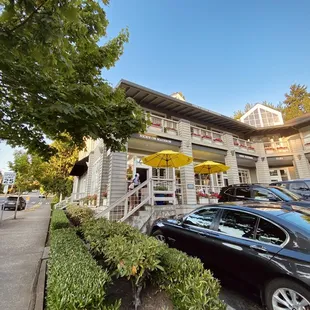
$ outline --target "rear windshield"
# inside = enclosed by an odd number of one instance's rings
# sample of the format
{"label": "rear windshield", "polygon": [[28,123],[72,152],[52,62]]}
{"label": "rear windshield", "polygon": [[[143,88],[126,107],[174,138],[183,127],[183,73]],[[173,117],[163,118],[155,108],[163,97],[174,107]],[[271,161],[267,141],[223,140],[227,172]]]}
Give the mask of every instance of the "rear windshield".
{"label": "rear windshield", "polygon": [[7,200],[17,200],[17,197],[8,197]]}
{"label": "rear windshield", "polygon": [[302,214],[297,212],[288,212],[284,214],[280,217],[286,218],[284,219],[294,224],[297,226],[298,226],[310,233],[310,215],[306,214]]}

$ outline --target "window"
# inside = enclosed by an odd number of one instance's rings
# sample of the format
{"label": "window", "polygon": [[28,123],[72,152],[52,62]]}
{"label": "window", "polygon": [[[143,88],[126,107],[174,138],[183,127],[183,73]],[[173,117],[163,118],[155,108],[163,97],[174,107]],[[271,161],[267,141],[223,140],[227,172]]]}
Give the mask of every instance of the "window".
{"label": "window", "polygon": [[225,191],[225,195],[227,196],[228,201],[231,201],[232,197],[233,199],[234,197],[235,188],[230,188]]}
{"label": "window", "polygon": [[238,171],[239,175],[239,180],[241,184],[244,184],[251,183],[250,174],[249,170],[247,169],[240,169],[239,167]]}
{"label": "window", "polygon": [[218,231],[229,235],[235,237],[241,238],[246,238],[253,239],[254,237],[255,223],[256,225],[257,217],[251,214],[239,211],[228,210],[224,210],[219,226]]}
{"label": "window", "polygon": [[209,229],[217,213],[218,209],[216,208],[210,208],[206,209],[202,209],[190,215],[185,219],[184,223],[187,224]]}
{"label": "window", "polygon": [[301,182],[293,182],[295,183],[291,183],[290,188],[292,190],[309,190],[309,189],[306,184],[307,183]]}
{"label": "window", "polygon": [[281,199],[279,199],[272,193],[268,190],[264,188],[255,187],[254,189],[253,187],[253,197],[255,200],[264,201],[278,201]]}
{"label": "window", "polygon": [[283,230],[278,227],[270,222],[263,219],[260,219],[259,224],[257,229],[256,238],[257,240],[269,243],[276,245],[281,245],[286,239],[286,235]]}
{"label": "window", "polygon": [[243,198],[249,198],[250,200],[251,196],[251,192],[250,187],[239,187],[237,188],[236,189],[236,194],[234,194],[238,197]]}

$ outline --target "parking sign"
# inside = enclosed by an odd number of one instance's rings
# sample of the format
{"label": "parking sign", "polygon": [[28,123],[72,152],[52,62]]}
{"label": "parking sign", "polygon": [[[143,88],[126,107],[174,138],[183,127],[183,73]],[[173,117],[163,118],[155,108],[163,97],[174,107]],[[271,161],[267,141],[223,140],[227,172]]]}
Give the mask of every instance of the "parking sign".
{"label": "parking sign", "polygon": [[16,173],[14,172],[4,172],[3,179],[3,184],[6,185],[13,185],[15,183]]}

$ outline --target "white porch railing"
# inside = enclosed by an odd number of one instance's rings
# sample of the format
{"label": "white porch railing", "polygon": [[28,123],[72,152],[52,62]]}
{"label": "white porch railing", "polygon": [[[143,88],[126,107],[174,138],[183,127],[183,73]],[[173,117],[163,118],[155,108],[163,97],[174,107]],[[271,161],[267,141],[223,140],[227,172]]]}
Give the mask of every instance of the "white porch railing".
{"label": "white porch railing", "polygon": [[276,142],[265,142],[264,145],[266,154],[269,154],[286,153],[290,152],[290,149],[288,141],[278,141]]}
{"label": "white porch railing", "polygon": [[237,138],[233,138],[234,148],[243,151],[245,151],[254,153],[255,151],[254,143],[253,142],[242,139]]}
{"label": "white porch railing", "polygon": [[203,144],[209,144],[224,145],[225,143],[224,139],[223,134],[209,130],[193,126],[191,126],[191,130],[192,140],[199,142]]}
{"label": "white porch railing", "polygon": [[174,180],[168,179],[154,179],[150,178],[132,190],[128,192],[122,197],[117,200],[100,212],[97,213],[96,217],[106,217],[114,221],[124,221],[132,215],[137,211],[143,206],[147,204],[152,205],[157,204],[159,205],[168,203],[171,204],[176,204],[175,185]]}
{"label": "white porch railing", "polygon": [[161,132],[176,136],[179,134],[178,131],[178,122],[169,119],[163,118],[158,116],[150,115],[150,119],[152,124],[148,127],[148,131],[155,132]]}
{"label": "white porch railing", "polygon": [[87,193],[85,192],[79,193],[73,192],[71,196],[71,200],[72,202],[75,201],[82,199],[87,197]]}

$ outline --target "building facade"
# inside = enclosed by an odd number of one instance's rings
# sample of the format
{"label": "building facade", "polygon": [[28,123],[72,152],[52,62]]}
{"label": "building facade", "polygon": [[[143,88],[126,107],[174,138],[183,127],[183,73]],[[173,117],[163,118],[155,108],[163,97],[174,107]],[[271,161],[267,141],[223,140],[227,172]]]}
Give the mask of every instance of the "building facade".
{"label": "building facade", "polygon": [[[282,115],[277,111],[258,105],[253,108],[239,121],[186,102],[183,95],[179,93],[169,96],[122,79],[118,86],[123,88],[127,96],[132,98],[149,114],[152,123],[144,134],[135,133],[127,143],[126,152],[109,152],[101,140],[93,141],[87,141],[86,151],[80,152],[78,161],[70,173],[75,176],[72,199],[79,199],[91,195],[97,195],[97,206],[107,201],[108,206],[128,192],[128,182],[138,171],[141,182],[151,178],[166,180],[173,180],[180,204],[197,204],[196,194],[202,187],[209,192],[219,192],[222,187],[230,184],[249,183],[268,183],[276,181],[310,177],[310,116],[308,115],[283,123]],[[194,162],[187,166],[176,169],[156,169],[142,164],[142,157],[166,149],[182,152],[194,158]],[[210,176],[204,175],[195,175],[194,166],[206,160],[210,160],[226,164],[231,168],[225,173],[214,174]]]}

